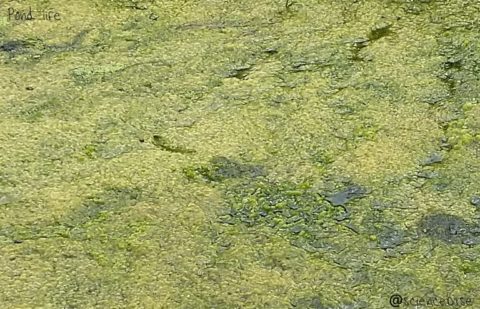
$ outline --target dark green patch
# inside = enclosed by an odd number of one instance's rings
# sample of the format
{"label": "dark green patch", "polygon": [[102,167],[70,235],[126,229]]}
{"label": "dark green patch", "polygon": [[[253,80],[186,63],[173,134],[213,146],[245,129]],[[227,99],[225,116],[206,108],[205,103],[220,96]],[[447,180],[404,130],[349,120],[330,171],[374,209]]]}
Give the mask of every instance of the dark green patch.
{"label": "dark green patch", "polygon": [[368,192],[367,190],[359,186],[354,185],[354,186],[347,187],[347,188],[339,192],[337,192],[326,197],[326,200],[332,204],[334,206],[342,206],[354,199],[356,199],[364,197]]}
{"label": "dark green patch", "polygon": [[217,182],[223,181],[227,179],[247,177],[253,178],[267,175],[265,169],[258,165],[243,164],[227,158],[225,157],[219,156],[211,159],[209,165],[205,166],[184,169],[185,175],[189,178],[193,178],[197,175],[199,175],[208,181]]}
{"label": "dark green patch", "polygon": [[479,41],[478,34],[474,33],[464,35],[460,37],[451,35],[447,30],[444,35],[438,39],[440,47],[440,55],[444,56],[444,61],[441,65],[438,78],[446,84],[451,94],[455,96],[455,102],[460,103],[477,100],[476,94],[480,88],[480,84],[477,77],[480,71],[480,62]]}
{"label": "dark green patch", "polygon": [[20,224],[6,226],[0,227],[0,236],[10,239],[13,243],[18,244],[22,243],[27,240],[32,240],[52,238],[62,237],[67,238],[69,234],[68,228],[62,225],[57,222],[50,222],[44,221],[42,222],[36,222],[28,225]]}
{"label": "dark green patch", "polygon": [[397,228],[391,227],[384,227],[380,232],[378,236],[377,237],[379,241],[379,247],[382,249],[391,249],[396,247],[400,245],[406,241],[405,238],[405,232],[402,230]]}
{"label": "dark green patch", "polygon": [[434,239],[438,239],[445,242],[449,244],[455,244],[462,243],[469,236],[470,232],[468,224],[461,218],[453,215],[445,214],[435,214],[431,215],[427,215],[419,222],[418,226],[421,233],[425,235]]}
{"label": "dark green patch", "polygon": [[98,219],[103,216],[107,216],[113,213],[117,213],[122,211],[126,208],[133,206],[141,199],[142,194],[141,190],[134,188],[110,188],[100,194],[87,198],[83,204],[64,219],[66,226],[72,226],[70,227],[81,225],[92,220]]}
{"label": "dark green patch", "polygon": [[427,94],[422,98],[422,101],[431,105],[438,105],[450,99],[450,94],[447,88],[445,87],[442,88],[429,90]]}
{"label": "dark green patch", "polygon": [[40,97],[38,98],[34,98],[33,100],[26,103],[25,106],[22,106],[18,114],[22,118],[28,121],[36,121],[46,116],[54,116],[58,111],[62,109],[62,103],[60,98],[56,97]]}
{"label": "dark green patch", "polygon": [[293,241],[298,240],[307,241],[307,245],[316,241],[324,232],[323,228],[325,224],[334,222],[339,215],[344,211],[338,207],[331,207],[320,195],[310,188],[310,183],[276,183],[261,179],[253,180],[251,179],[231,186],[225,189],[226,211],[220,218],[220,222],[226,224],[243,224],[249,227],[268,227],[274,231],[278,231],[285,235]]}
{"label": "dark green patch", "polygon": [[478,208],[480,207],[480,196],[476,195],[470,198],[470,204]]}
{"label": "dark green patch", "polygon": [[390,29],[392,25],[389,23],[385,22],[381,22],[376,24],[372,27],[370,32],[368,36],[369,40],[373,40],[371,41],[377,40],[390,34],[391,30]]}
{"label": "dark green patch", "polygon": [[252,69],[252,66],[248,65],[244,65],[246,66],[241,66],[233,68],[233,69],[226,74],[226,77],[229,78],[245,79],[248,75]]}
{"label": "dark green patch", "polygon": [[152,141],[153,145],[167,151],[176,153],[189,154],[197,152],[195,150],[186,148],[186,147],[175,145],[166,138],[162,136],[158,135],[154,135]]}
{"label": "dark green patch", "polygon": [[82,30],[71,39],[71,41],[59,44],[53,45],[47,45],[46,47],[50,50],[56,52],[60,52],[69,51],[79,47],[89,30]]}
{"label": "dark green patch", "polygon": [[437,153],[433,153],[425,159],[422,163],[422,165],[430,165],[442,162],[443,161],[443,157],[441,154]]}
{"label": "dark green patch", "polygon": [[29,47],[30,44],[26,41],[16,40],[12,40],[14,41],[9,41],[3,42],[0,46],[0,51],[8,52],[9,53],[13,53],[22,52]]}
{"label": "dark green patch", "polygon": [[324,305],[320,297],[319,296],[315,296],[313,297],[306,297],[298,299],[295,300],[291,302],[293,308],[299,308],[304,309],[302,308],[309,309],[323,309],[332,308],[329,306]]}

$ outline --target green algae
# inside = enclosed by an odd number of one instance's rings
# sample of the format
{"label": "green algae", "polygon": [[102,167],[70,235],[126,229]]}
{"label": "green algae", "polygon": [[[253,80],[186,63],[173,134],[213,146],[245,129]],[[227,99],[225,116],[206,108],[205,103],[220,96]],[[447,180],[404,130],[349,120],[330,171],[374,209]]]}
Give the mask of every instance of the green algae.
{"label": "green algae", "polygon": [[1,98],[0,103],[0,199],[1,285],[0,302],[7,308],[387,308],[390,295],[398,293],[404,296],[473,297],[479,294],[478,211],[471,201],[478,193],[480,135],[478,97],[479,48],[477,5],[454,1],[248,1],[237,2],[163,1],[81,1],[73,4],[58,0],[32,5],[35,10],[50,6],[64,16],[60,22],[34,21],[8,21],[0,15]]}
{"label": "green algae", "polygon": [[202,177],[206,180],[212,182],[220,182],[229,179],[241,178],[243,177],[252,178],[260,176],[266,176],[263,166],[240,163],[225,157],[215,157],[210,160],[208,165],[195,166],[186,168],[183,170],[186,177],[190,179],[195,179],[197,175]]}
{"label": "green algae", "polygon": [[194,153],[195,153],[195,150],[186,148],[187,147],[172,144],[172,142],[168,141],[169,140],[164,137],[159,135],[154,135],[153,138],[153,145],[154,145],[163,149],[167,151],[185,154]]}

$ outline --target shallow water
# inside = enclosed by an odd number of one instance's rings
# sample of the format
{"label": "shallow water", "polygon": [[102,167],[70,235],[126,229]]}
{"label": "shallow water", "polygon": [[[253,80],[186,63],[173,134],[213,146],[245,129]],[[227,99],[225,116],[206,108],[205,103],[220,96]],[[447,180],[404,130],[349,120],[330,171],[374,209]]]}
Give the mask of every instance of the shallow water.
{"label": "shallow water", "polygon": [[[402,299],[401,307],[437,307],[455,302],[457,307],[476,307],[480,304],[479,197],[480,106],[478,102],[480,63],[480,5],[462,1],[296,1],[288,7],[281,1],[81,1],[8,2],[0,4],[0,267],[0,304],[5,308],[386,308]],[[43,20],[56,15],[60,20]],[[35,20],[27,19],[30,9]]]}

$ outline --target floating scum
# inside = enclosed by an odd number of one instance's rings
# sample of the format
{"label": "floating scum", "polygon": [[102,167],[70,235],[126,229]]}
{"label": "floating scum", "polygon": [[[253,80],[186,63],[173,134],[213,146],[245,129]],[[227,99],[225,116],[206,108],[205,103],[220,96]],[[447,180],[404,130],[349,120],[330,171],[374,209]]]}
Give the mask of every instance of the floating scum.
{"label": "floating scum", "polygon": [[[73,4],[58,0],[47,4],[3,4],[0,28],[0,119],[0,290],[0,301],[5,308],[69,307],[83,308],[388,308],[392,294],[404,299],[470,299],[475,307],[479,293],[479,178],[480,108],[478,103],[480,62],[478,4],[451,1],[442,4],[432,1],[206,1],[78,1]],[[61,19],[42,19],[34,12],[56,12]],[[31,11],[35,19],[15,18]]]}

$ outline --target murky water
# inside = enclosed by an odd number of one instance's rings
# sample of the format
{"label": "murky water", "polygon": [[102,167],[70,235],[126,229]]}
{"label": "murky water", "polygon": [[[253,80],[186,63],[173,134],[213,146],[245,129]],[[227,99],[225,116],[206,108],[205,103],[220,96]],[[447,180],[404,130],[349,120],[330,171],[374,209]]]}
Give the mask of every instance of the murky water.
{"label": "murky water", "polygon": [[0,4],[0,299],[3,308],[385,308],[403,301],[400,307],[480,307],[479,221],[480,81],[480,5],[472,1],[300,1],[176,1],[83,1],[8,2]]}

